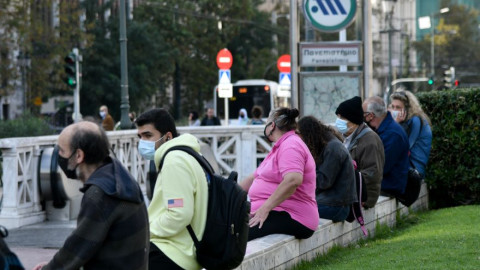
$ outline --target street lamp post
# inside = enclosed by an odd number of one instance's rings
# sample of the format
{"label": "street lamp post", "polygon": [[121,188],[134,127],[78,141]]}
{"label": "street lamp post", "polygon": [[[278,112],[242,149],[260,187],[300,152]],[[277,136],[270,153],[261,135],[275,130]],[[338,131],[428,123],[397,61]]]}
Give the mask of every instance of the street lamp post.
{"label": "street lamp post", "polygon": [[438,13],[432,13],[428,16],[422,17],[419,18],[419,28],[422,29],[426,29],[430,28],[431,30],[431,42],[430,46],[431,54],[430,64],[431,76],[435,77],[435,52],[434,41],[435,31],[434,20],[435,16],[446,13],[450,11],[448,7],[440,9]]}
{"label": "street lamp post", "polygon": [[127,46],[126,23],[126,13],[125,0],[120,0],[119,14],[120,26],[120,38],[121,64],[121,118],[120,125],[121,129],[129,129],[131,126],[131,122],[128,116],[129,111],[130,107],[129,103],[128,86],[128,80],[127,57]]}
{"label": "street lamp post", "polygon": [[393,76],[392,75],[392,45],[393,47],[392,41],[393,33],[401,31],[393,27],[393,21],[392,23],[394,7],[396,0],[384,0],[384,5],[385,3],[384,9],[387,9],[388,7],[386,4],[388,1],[390,5],[390,12],[389,10],[386,17],[387,29],[383,30],[380,31],[381,34],[386,33],[388,34],[388,67],[387,84],[387,88],[391,86],[390,85],[392,81]]}

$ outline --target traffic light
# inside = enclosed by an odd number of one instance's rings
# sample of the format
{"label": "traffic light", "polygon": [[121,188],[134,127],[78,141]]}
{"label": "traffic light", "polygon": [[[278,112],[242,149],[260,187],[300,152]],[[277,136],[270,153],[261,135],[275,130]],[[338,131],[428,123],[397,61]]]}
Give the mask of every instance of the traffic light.
{"label": "traffic light", "polygon": [[434,75],[430,76],[428,81],[428,85],[433,85],[434,83],[434,76],[432,76]]}
{"label": "traffic light", "polygon": [[75,89],[77,85],[77,72],[78,72],[76,63],[77,59],[75,58],[77,58],[74,52],[70,52],[65,58],[65,71],[67,76],[65,80],[66,83],[70,88]]}
{"label": "traffic light", "polygon": [[451,88],[455,81],[455,68],[453,67],[448,68],[450,69],[444,70],[443,74],[444,78],[443,77],[443,82],[446,88]]}
{"label": "traffic light", "polygon": [[460,82],[457,78],[454,82],[455,87],[458,87],[460,84]]}

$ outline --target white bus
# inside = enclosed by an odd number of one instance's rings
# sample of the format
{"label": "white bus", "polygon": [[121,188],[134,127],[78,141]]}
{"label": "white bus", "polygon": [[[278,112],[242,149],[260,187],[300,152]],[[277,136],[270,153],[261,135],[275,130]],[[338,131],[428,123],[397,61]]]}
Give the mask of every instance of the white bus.
{"label": "white bus", "polygon": [[[251,113],[252,107],[256,105],[262,107],[263,111],[262,118],[267,118],[270,111],[279,106],[286,106],[286,102],[285,98],[279,98],[276,94],[278,90],[278,83],[276,82],[262,79],[252,79],[248,80],[242,80],[238,81],[233,84],[233,96],[228,99],[228,107],[229,123],[235,123],[238,118],[239,110],[244,107],[248,113],[248,117],[251,118]],[[217,85],[214,89],[214,108],[217,117],[224,120],[225,115],[224,106],[224,98],[219,98],[218,95]]]}

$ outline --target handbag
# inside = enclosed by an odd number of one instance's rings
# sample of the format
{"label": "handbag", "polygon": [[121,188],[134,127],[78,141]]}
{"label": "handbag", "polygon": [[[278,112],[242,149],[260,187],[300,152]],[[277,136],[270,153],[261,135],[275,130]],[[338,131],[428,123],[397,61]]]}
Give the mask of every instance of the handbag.
{"label": "handbag", "polygon": [[410,206],[418,199],[423,179],[423,178],[410,160],[412,167],[410,167],[408,173],[407,182],[404,194],[401,195],[396,198],[404,205],[408,207]]}

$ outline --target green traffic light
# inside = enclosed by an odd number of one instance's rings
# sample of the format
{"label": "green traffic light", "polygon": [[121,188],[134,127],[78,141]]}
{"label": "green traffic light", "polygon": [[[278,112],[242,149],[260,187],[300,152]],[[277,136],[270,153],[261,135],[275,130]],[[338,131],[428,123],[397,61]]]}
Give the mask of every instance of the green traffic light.
{"label": "green traffic light", "polygon": [[76,84],[76,82],[74,78],[68,78],[68,81],[67,82],[69,86],[75,86]]}
{"label": "green traffic light", "polygon": [[433,79],[429,79],[428,82],[429,85],[433,85],[434,82]]}

